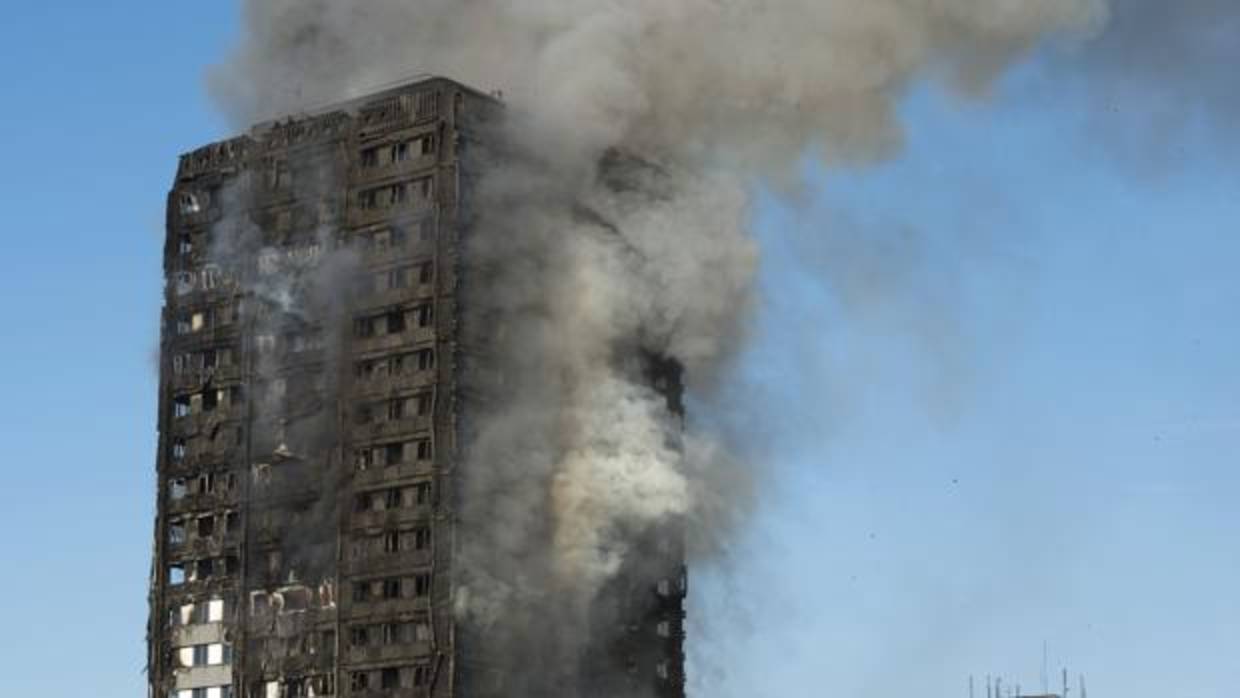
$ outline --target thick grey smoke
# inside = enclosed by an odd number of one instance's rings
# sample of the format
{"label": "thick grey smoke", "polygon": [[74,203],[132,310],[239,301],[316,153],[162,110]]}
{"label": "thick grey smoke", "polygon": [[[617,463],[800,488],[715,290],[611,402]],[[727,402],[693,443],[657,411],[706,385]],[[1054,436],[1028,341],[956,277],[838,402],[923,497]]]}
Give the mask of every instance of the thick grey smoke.
{"label": "thick grey smoke", "polygon": [[[789,176],[807,152],[830,160],[869,161],[892,153],[902,142],[894,107],[910,82],[930,75],[970,90],[982,90],[995,75],[1051,35],[1090,32],[1105,16],[1100,0],[572,0],[513,2],[494,0],[247,0],[245,35],[234,55],[210,76],[211,89],[238,125],[355,96],[418,72],[444,74],[483,89],[502,89],[510,104],[506,139],[519,154],[475,183],[475,261],[490,274],[467,290],[476,329],[484,318],[503,354],[487,357],[505,397],[484,411],[470,438],[465,519],[475,574],[460,610],[523,660],[521,641],[553,619],[570,660],[585,626],[581,615],[629,560],[635,541],[659,521],[687,520],[692,552],[704,555],[743,509],[748,487],[728,441],[690,420],[687,432],[650,382],[640,356],[671,357],[685,367],[691,395],[709,400],[711,387],[744,341],[758,252],[746,229],[750,178]],[[547,685],[529,686],[523,694],[546,694]],[[541,606],[536,597],[562,591]]]}

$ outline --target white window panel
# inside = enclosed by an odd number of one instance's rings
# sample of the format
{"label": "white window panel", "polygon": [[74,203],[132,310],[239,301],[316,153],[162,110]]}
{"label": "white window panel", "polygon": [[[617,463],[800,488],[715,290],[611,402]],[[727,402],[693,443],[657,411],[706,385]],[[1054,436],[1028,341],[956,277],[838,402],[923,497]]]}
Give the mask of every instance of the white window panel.
{"label": "white window panel", "polygon": [[225,606],[225,602],[221,599],[212,599],[208,605],[208,622],[220,622],[224,620]]}

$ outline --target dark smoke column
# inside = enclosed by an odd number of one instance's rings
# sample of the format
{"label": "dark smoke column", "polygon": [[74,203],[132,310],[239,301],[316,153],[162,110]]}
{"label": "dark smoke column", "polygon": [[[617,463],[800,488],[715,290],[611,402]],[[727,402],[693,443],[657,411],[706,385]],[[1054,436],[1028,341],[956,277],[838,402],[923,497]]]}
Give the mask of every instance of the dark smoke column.
{"label": "dark smoke column", "polygon": [[[574,538],[582,506],[558,464],[584,461],[575,416],[556,409],[563,397],[596,387],[568,380],[547,334],[534,331],[557,294],[540,286],[540,272],[557,267],[554,224],[533,234],[537,221],[570,221],[572,229],[619,241],[609,217],[585,201],[529,199],[521,183],[539,177],[540,161],[504,138],[504,110],[496,100],[447,79],[426,78],[345,103],[257,125],[248,134],[183,155],[169,200],[164,262],[167,279],[161,348],[157,517],[148,634],[151,695],[160,698],[296,698],[304,696],[683,696],[684,533],[675,517],[624,518],[584,547]],[[681,366],[636,337],[608,348],[608,375],[620,376],[645,422],[665,425],[652,439],[667,453],[678,453]],[[635,158],[611,153],[600,166],[597,180],[617,197],[649,198],[659,173]],[[578,585],[570,562],[585,549],[586,569],[606,568]]]}

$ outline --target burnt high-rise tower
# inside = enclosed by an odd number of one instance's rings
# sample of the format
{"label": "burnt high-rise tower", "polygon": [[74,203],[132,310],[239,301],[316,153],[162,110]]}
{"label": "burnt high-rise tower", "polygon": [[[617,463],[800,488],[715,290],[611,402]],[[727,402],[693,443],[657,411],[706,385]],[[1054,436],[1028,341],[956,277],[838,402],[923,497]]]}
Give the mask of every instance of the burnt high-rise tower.
{"label": "burnt high-rise tower", "polygon": [[[556,632],[553,587],[497,612],[489,625],[468,622],[461,611],[472,545],[467,511],[486,512],[464,485],[473,417],[498,402],[509,383],[489,359],[511,331],[497,303],[475,313],[470,289],[486,288],[494,260],[472,259],[488,233],[472,225],[471,184],[496,160],[511,156],[495,134],[503,111],[496,100],[448,80],[428,77],[323,110],[261,124],[245,136],[206,146],[182,157],[168,205],[159,411],[158,506],[148,635],[151,696],[158,698],[295,698],[303,696],[683,696],[683,548],[676,530],[634,532],[634,554],[583,613],[592,631],[589,646]],[[675,362],[636,350],[629,359],[678,412],[680,372]],[[641,162],[609,155],[618,183]],[[520,578],[510,585],[539,585],[538,578]]]}

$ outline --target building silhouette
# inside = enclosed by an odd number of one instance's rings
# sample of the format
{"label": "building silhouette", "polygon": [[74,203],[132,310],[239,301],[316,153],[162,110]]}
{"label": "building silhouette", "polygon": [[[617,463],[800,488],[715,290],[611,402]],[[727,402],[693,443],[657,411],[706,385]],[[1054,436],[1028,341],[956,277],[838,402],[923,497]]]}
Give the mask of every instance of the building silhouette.
{"label": "building silhouette", "polygon": [[[461,449],[470,416],[469,381],[471,341],[462,328],[468,309],[461,287],[486,280],[469,277],[469,185],[481,165],[464,154],[485,146],[504,110],[495,98],[446,79],[425,76],[349,102],[257,125],[248,133],[182,155],[168,204],[165,252],[166,292],[160,348],[158,495],[148,626],[148,680],[153,698],[300,698],[304,696],[512,696],[509,673],[481,630],[465,625],[454,611],[465,537],[459,535]],[[580,663],[555,684],[554,694],[683,696],[683,551],[653,541],[668,562],[657,577],[637,568],[612,582],[605,608],[619,610],[623,627],[580,652]],[[645,356],[651,379],[679,409],[679,371],[674,363]]]}

